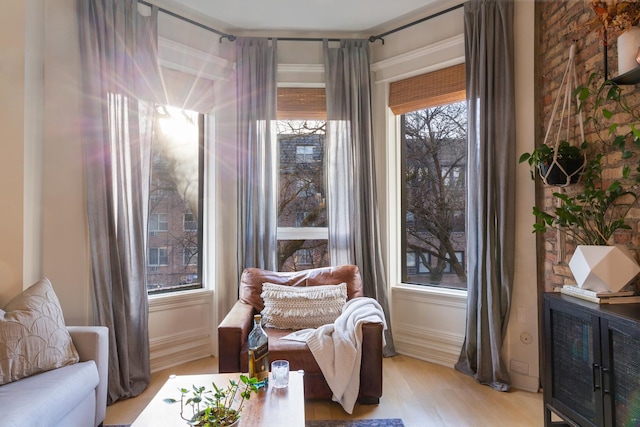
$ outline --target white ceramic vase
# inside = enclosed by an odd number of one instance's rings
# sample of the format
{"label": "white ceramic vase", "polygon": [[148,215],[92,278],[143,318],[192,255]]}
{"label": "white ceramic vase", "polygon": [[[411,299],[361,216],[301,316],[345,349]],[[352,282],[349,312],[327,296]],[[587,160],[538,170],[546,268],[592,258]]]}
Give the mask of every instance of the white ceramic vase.
{"label": "white ceramic vase", "polygon": [[640,65],[636,60],[640,46],[640,27],[636,26],[633,26],[621,34],[620,35],[617,40],[618,60],[618,76],[639,67]]}
{"label": "white ceramic vase", "polygon": [[626,247],[621,245],[611,246],[579,245],[569,262],[569,266],[579,287],[600,292],[618,292],[640,272],[640,268],[631,253]]}

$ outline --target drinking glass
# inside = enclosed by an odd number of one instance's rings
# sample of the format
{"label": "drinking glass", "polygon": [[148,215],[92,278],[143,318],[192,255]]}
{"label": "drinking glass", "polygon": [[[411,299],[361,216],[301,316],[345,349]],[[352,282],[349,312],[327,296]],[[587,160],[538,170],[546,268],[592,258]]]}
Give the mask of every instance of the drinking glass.
{"label": "drinking glass", "polygon": [[271,373],[272,377],[271,379],[272,383],[275,388],[284,388],[288,386],[289,376],[289,362],[285,360],[277,360],[272,362],[271,367]]}

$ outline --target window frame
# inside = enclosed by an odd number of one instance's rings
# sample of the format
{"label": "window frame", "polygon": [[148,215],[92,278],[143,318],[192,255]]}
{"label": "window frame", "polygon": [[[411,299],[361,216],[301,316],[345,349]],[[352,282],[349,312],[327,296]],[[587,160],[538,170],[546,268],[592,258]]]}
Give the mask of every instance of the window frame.
{"label": "window frame", "polygon": [[[385,205],[386,209],[381,211],[388,236],[405,236],[405,225],[407,211],[404,205],[402,190],[405,184],[402,172],[403,164],[401,133],[401,114],[445,103],[440,101],[466,101],[465,91],[466,87],[464,47],[464,36],[460,34],[436,46],[434,51],[425,52],[424,57],[430,63],[426,66],[412,69],[413,71],[399,73],[395,69],[396,61],[381,61],[373,65],[373,69],[380,72],[376,76],[375,83],[380,84],[385,88],[379,93],[384,100],[384,110],[383,117],[386,122],[385,171],[387,186]],[[399,238],[387,238],[386,245],[388,264],[387,274],[390,286],[423,293],[448,294],[456,297],[466,297],[467,289],[442,287],[438,285],[432,286],[428,284],[414,284],[403,281],[406,258],[405,247]],[[431,84],[424,76],[439,74],[447,81],[443,84]],[[414,60],[413,56],[400,55],[397,59],[397,63],[408,63]],[[434,53],[447,50],[447,59],[433,56]],[[465,171],[461,179],[465,182],[469,179]]]}
{"label": "window frame", "polygon": [[[398,259],[397,270],[399,274],[399,282],[408,286],[419,288],[430,288],[442,290],[450,290],[456,292],[467,292],[468,281],[464,287],[450,286],[440,283],[426,283],[410,282],[404,279],[411,275],[418,276],[425,273],[421,272],[420,265],[424,266],[415,252],[409,250],[407,242],[407,213],[413,213],[408,210],[406,197],[404,197],[404,192],[406,191],[404,178],[407,172],[406,167],[406,143],[404,137],[405,133],[404,126],[404,115],[411,112],[407,112],[396,116],[396,130],[395,134],[398,141],[397,146],[397,168],[396,179],[398,203],[398,234],[400,235],[399,244],[397,247]],[[466,195],[468,190],[467,185],[466,165],[460,176],[464,180],[465,196],[465,216],[468,203],[467,204]],[[453,269],[451,263],[447,262],[442,273],[446,274],[450,274]],[[449,182],[447,189],[452,191],[459,186],[457,182],[453,185]],[[415,259],[413,265],[408,264],[408,258],[410,251]],[[463,252],[462,257],[462,262],[467,272],[466,260],[466,256]],[[413,221],[416,225],[420,223],[413,214]],[[431,255],[425,254],[431,264]],[[412,274],[408,273],[410,268],[416,271]],[[453,228],[452,233],[461,233]],[[458,251],[456,251],[456,257],[459,258]],[[469,232],[465,228],[464,233]],[[467,149],[467,160],[468,158],[468,147]]]}
{"label": "window frame", "polygon": [[[205,203],[204,198],[205,190],[205,157],[206,153],[205,146],[205,123],[206,119],[205,114],[196,111],[197,115],[198,135],[198,194],[197,201],[199,214],[197,220],[198,262],[196,272],[198,280],[190,284],[182,284],[178,287],[162,288],[151,288],[147,287],[147,298],[158,295],[169,295],[184,291],[200,291],[206,289],[203,281],[204,261],[205,257],[202,255],[205,247],[204,236],[204,231]],[[150,265],[147,261],[147,268],[146,275],[150,272],[158,272],[157,268],[169,265]],[[184,266],[184,248],[180,254],[181,260],[177,261],[173,258],[172,263]],[[190,232],[194,230],[185,230],[184,216],[188,212],[183,212],[181,216],[183,225],[179,228],[186,232]],[[169,256],[176,256],[174,254],[168,255]],[[169,212],[166,217],[170,217]],[[154,267],[157,270],[153,271]]]}
{"label": "window frame", "polygon": [[[277,226],[276,235],[276,241],[295,240],[328,240],[328,225],[324,227],[295,227]],[[308,146],[306,145],[296,145],[296,163],[298,160],[297,148],[301,146]],[[307,212],[300,211],[296,213],[296,223],[298,219],[298,214]],[[298,181],[296,184],[299,188],[304,186],[299,183],[303,181]],[[281,119],[284,121],[298,120],[296,119]],[[317,122],[321,120],[313,120]]]}

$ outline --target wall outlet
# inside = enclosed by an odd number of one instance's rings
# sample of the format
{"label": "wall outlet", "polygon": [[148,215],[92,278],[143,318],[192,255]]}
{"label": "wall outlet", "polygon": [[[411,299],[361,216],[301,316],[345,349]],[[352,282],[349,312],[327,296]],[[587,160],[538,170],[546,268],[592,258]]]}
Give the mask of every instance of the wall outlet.
{"label": "wall outlet", "polygon": [[529,366],[527,363],[523,362],[513,359],[511,359],[510,364],[510,368],[512,371],[527,375],[529,374]]}
{"label": "wall outlet", "polygon": [[533,340],[533,337],[527,332],[522,332],[520,335],[520,339],[522,343],[526,344],[530,344]]}

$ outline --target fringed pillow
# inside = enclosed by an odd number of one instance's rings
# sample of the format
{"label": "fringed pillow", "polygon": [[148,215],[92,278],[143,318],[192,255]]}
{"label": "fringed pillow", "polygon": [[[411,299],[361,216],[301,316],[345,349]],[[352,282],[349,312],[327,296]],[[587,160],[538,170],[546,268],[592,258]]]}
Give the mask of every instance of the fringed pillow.
{"label": "fringed pillow", "polygon": [[296,330],[310,328],[317,328],[323,325],[333,323],[341,313],[347,298],[347,287],[345,282],[338,285],[328,285],[304,287],[295,287],[268,283],[264,283],[262,287],[262,298],[264,302],[264,308],[262,312],[263,323],[265,327]]}

